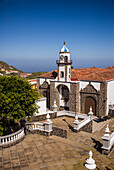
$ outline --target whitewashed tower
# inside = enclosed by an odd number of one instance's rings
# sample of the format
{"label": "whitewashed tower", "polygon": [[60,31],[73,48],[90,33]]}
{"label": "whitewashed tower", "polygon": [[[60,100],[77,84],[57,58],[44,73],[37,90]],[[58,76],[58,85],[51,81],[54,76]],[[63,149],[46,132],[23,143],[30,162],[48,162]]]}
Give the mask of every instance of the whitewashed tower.
{"label": "whitewashed tower", "polygon": [[72,60],[70,60],[70,53],[68,49],[65,44],[65,41],[64,44],[61,50],[60,51],[59,56],[59,60],[56,61],[56,62],[58,65],[58,81],[62,81],[69,82],[71,77],[71,68]]}

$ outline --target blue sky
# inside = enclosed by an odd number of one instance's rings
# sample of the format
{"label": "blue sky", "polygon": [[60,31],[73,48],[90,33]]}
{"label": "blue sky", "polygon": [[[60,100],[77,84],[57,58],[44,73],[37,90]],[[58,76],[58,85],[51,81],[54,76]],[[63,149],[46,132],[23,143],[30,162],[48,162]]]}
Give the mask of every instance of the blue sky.
{"label": "blue sky", "polygon": [[89,67],[95,66],[98,67],[105,67],[114,65],[114,0],[60,0],[6,0],[0,0],[0,60],[7,62],[12,65],[26,72],[45,71],[49,71],[57,69],[56,61],[59,57],[59,52],[62,47],[64,40],[71,53],[71,59],[73,60],[73,64],[74,68]]}

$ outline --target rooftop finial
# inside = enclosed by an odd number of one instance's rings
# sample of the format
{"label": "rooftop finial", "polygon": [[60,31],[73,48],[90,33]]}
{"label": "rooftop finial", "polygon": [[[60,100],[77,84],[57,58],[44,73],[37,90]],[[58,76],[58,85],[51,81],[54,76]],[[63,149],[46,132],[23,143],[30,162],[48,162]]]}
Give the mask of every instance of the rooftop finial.
{"label": "rooftop finial", "polygon": [[64,44],[65,46],[65,42],[64,40]]}

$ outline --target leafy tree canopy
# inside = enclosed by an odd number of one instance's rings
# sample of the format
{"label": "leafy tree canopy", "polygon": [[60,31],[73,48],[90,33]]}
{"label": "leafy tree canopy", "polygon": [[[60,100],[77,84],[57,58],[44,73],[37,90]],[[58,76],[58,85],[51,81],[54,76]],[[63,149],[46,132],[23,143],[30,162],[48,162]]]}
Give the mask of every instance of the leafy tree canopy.
{"label": "leafy tree canopy", "polygon": [[40,96],[37,90],[32,89],[31,86],[28,81],[22,79],[15,76],[5,77],[7,76],[0,76],[0,135],[4,134],[3,133],[3,130],[6,130],[9,124],[10,120],[12,120],[16,121],[22,117],[26,117],[27,115],[28,121],[32,115],[33,117],[34,112],[37,111],[38,111],[38,107],[35,102],[37,100],[39,100]]}

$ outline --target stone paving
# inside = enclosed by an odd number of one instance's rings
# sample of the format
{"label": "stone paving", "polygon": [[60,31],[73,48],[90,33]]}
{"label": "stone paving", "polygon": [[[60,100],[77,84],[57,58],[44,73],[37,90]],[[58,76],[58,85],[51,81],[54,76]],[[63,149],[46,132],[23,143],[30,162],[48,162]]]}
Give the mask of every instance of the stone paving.
{"label": "stone paving", "polygon": [[[48,137],[39,135],[40,134],[28,134],[23,141],[11,147],[3,149],[1,147],[0,154],[0,170],[14,170],[12,169],[19,170],[73,170],[82,170],[86,169],[84,166],[85,161],[88,156],[88,152],[92,149],[94,161],[95,160],[96,161],[97,169],[102,170],[113,170],[114,168],[114,151],[112,151],[110,155],[108,157],[100,153],[100,149],[99,149],[102,142],[101,138],[104,134],[104,132],[105,126],[101,131],[97,131],[91,134],[91,133],[82,132],[76,133],[72,132],[72,129],[74,118],[62,117],[61,118],[53,119],[53,125],[56,126],[63,127],[61,128],[67,129],[68,134],[68,138],[66,139],[55,136]],[[112,131],[112,127],[114,119],[113,118],[110,122],[109,127]]]}

